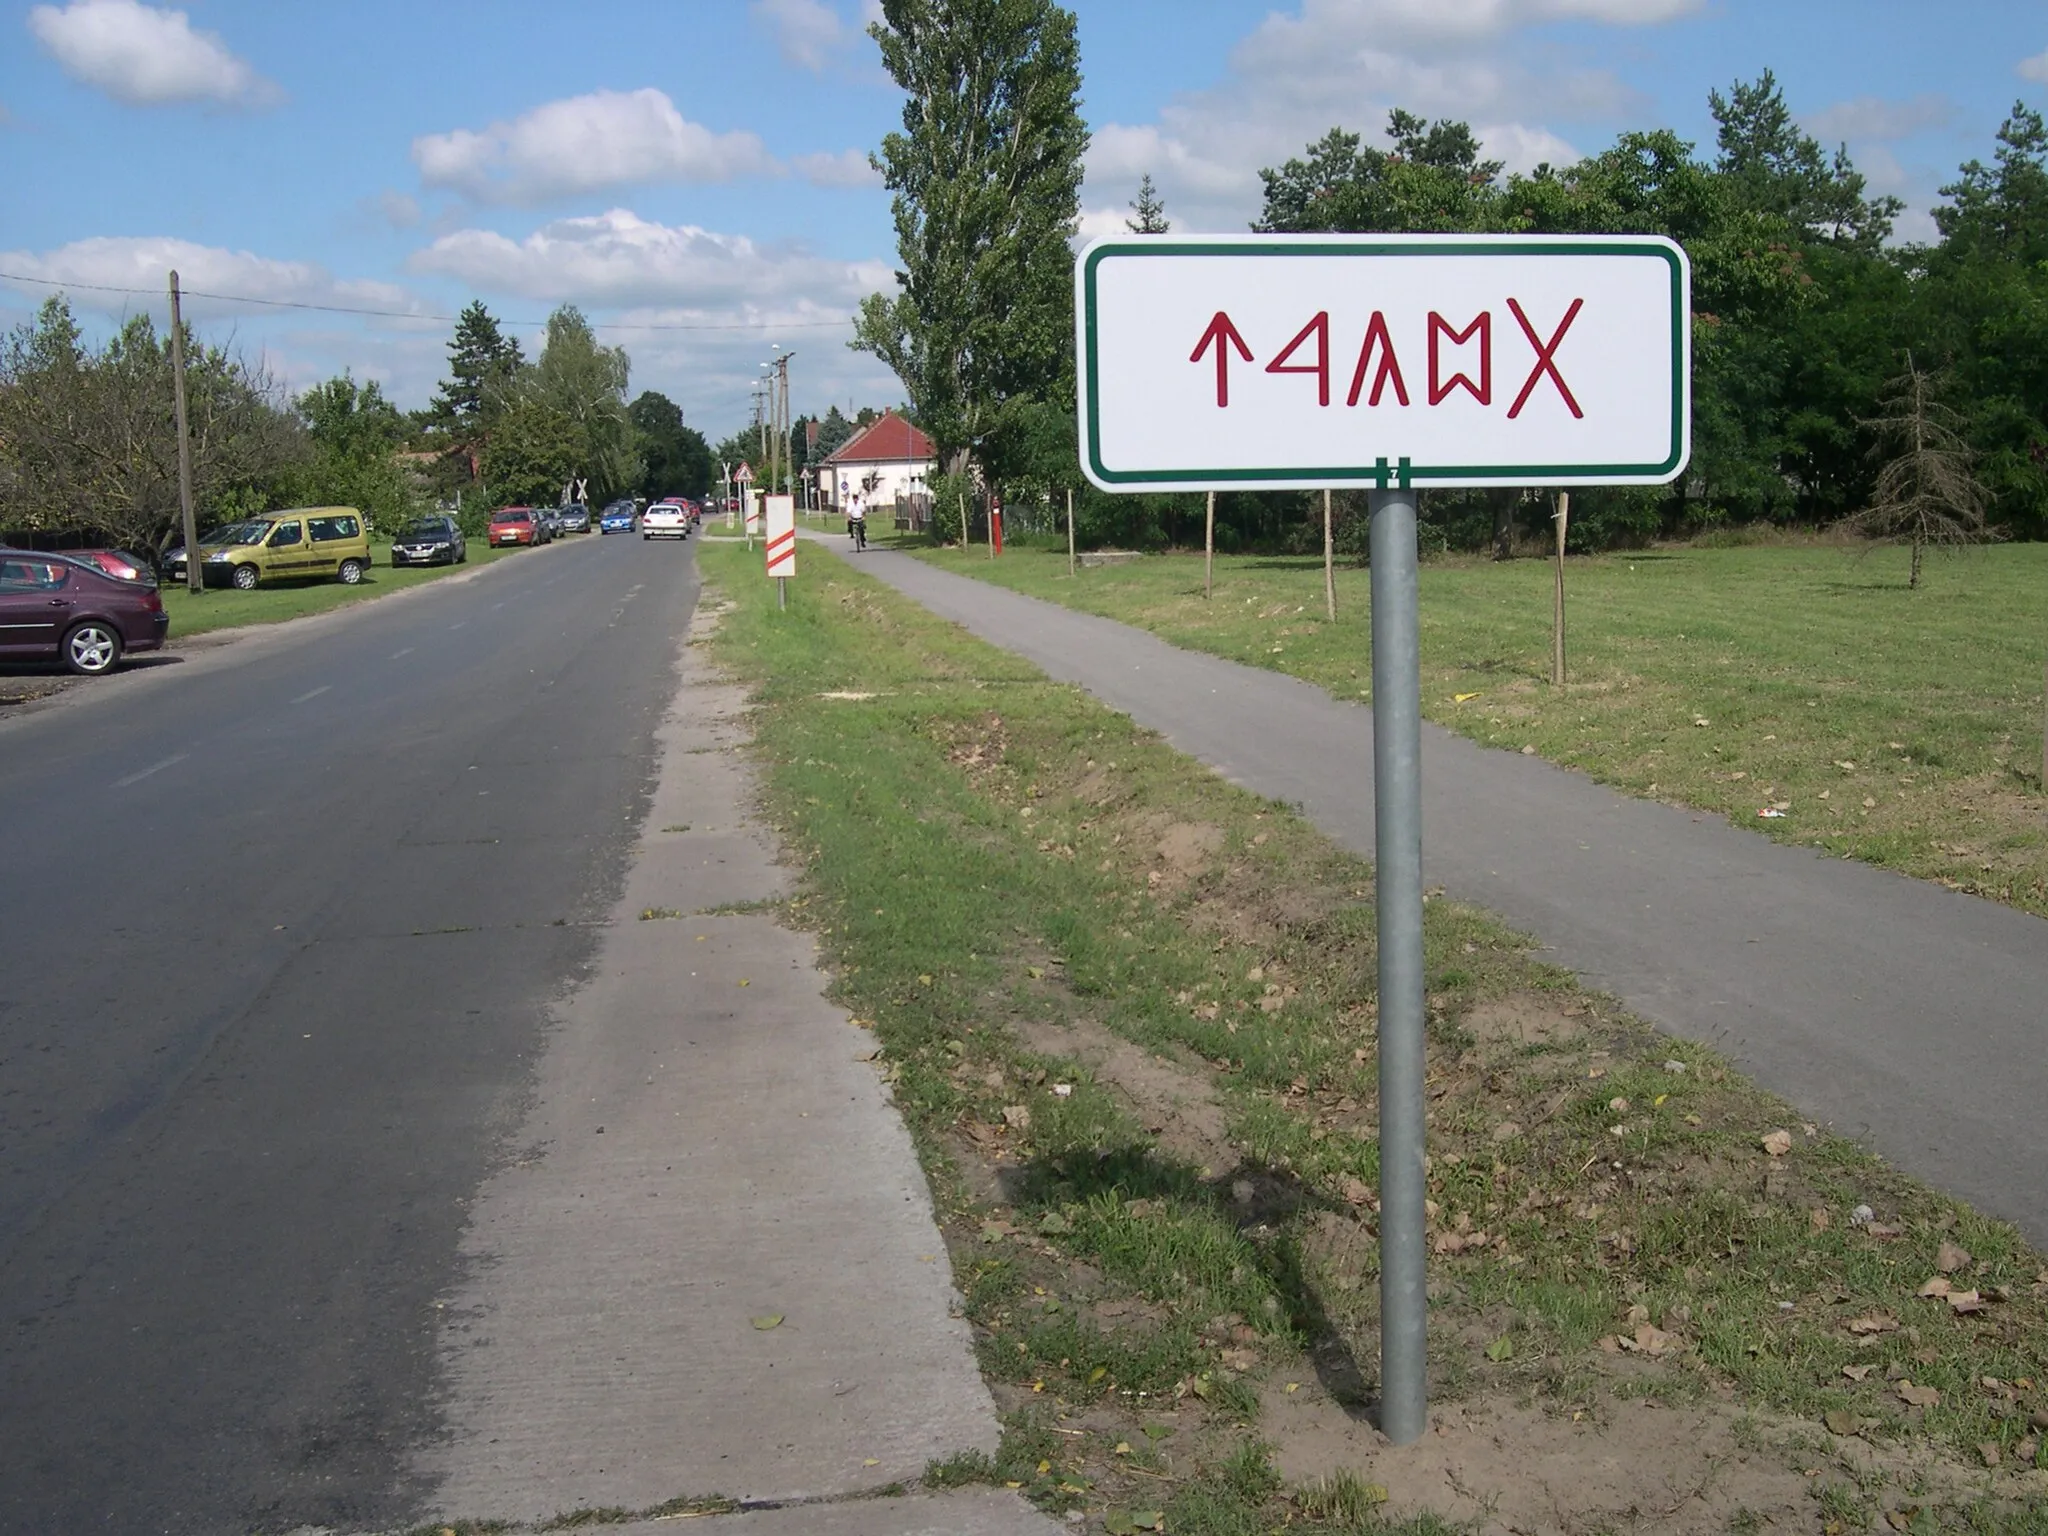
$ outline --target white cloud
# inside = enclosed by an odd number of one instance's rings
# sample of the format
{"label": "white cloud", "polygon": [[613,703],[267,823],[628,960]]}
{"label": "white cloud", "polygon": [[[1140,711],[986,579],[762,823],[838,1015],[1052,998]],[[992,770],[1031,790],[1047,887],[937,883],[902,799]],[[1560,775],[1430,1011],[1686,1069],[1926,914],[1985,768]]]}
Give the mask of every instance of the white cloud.
{"label": "white cloud", "polygon": [[2016,65],[2016,72],[2023,78],[2040,83],[2048,84],[2048,50],[2022,60]]}
{"label": "white cloud", "polygon": [[422,212],[417,200],[408,195],[388,189],[380,194],[376,201],[377,210],[383,220],[395,229],[405,229],[415,227],[421,222]]}
{"label": "white cloud", "polygon": [[796,66],[820,74],[850,40],[847,27],[837,11],[817,0],[750,0],[750,10],[757,21],[771,29],[783,59]]}
{"label": "white cloud", "polygon": [[34,6],[27,19],[29,29],[69,76],[128,104],[145,105],[208,101],[228,105],[260,106],[276,101],[281,93],[213,33],[193,30],[186,12],[142,4],[135,0],[75,0],[62,8],[47,4]]}
{"label": "white cloud", "polygon": [[791,162],[792,169],[813,185],[824,188],[880,186],[883,179],[874,169],[865,151],[848,149],[837,153],[817,152],[795,156]]}
{"label": "white cloud", "polygon": [[846,315],[862,296],[893,284],[893,268],[881,261],[847,262],[818,257],[798,247],[762,245],[745,236],[724,234],[691,225],[666,226],[619,207],[599,215],[555,220],[517,241],[493,231],[470,228],[445,234],[410,259],[412,270],[453,277],[480,291],[515,294],[548,306],[568,301],[588,306],[661,305],[684,308],[705,321],[771,315],[837,318]]}
{"label": "white cloud", "polygon": [[[177,270],[183,290],[227,298],[194,298],[187,307],[194,314],[257,313],[280,304],[314,304],[410,311],[421,308],[411,294],[397,285],[367,280],[337,279],[316,263],[283,260],[167,237],[90,237],[46,252],[0,251],[0,268],[22,276],[66,287],[74,307],[112,313],[149,308],[166,294],[168,272]],[[99,289],[133,289],[134,293],[104,292]],[[31,285],[38,294],[50,289]]]}
{"label": "white cloud", "polygon": [[601,91],[546,103],[508,122],[495,123],[480,132],[464,129],[416,138],[411,150],[425,185],[457,191],[479,201],[527,203],[618,186],[663,182],[722,182],[746,175],[774,174],[780,169],[757,135],[743,131],[718,133],[684,118],[664,91],[646,87],[632,92]]}
{"label": "white cloud", "polygon": [[1843,142],[1862,143],[1888,142],[1906,138],[1924,129],[1952,122],[1957,110],[1947,97],[1934,93],[1924,93],[1903,101],[1867,96],[1835,104],[1801,119],[1809,131],[1827,145]]}
{"label": "white cloud", "polygon": [[1698,9],[1704,0],[1303,0],[1292,12],[1267,14],[1232,50],[1224,78],[1211,87],[1177,96],[1149,123],[1096,125],[1089,155],[1087,204],[1091,209],[1128,200],[1143,174],[1153,175],[1177,230],[1243,229],[1261,207],[1260,168],[1280,165],[1337,125],[1381,143],[1387,111],[1398,104],[1429,117],[1473,121],[1477,103],[1486,111],[1474,126],[1486,153],[1516,171],[1574,162],[1579,153],[1555,125],[1560,122],[1610,120],[1643,109],[1641,96],[1609,71],[1581,66],[1552,46],[1539,58],[1528,45],[1528,29],[1565,21],[1641,26],[1668,22]]}

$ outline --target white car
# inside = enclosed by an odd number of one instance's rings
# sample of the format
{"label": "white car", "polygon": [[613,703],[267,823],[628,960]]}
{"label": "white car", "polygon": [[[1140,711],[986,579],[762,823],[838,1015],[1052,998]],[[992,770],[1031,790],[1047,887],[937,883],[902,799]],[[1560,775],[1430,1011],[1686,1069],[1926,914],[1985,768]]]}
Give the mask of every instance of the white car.
{"label": "white car", "polygon": [[651,504],[642,515],[641,528],[643,539],[658,537],[673,537],[686,540],[690,529],[690,520],[686,509],[677,503],[664,501]]}

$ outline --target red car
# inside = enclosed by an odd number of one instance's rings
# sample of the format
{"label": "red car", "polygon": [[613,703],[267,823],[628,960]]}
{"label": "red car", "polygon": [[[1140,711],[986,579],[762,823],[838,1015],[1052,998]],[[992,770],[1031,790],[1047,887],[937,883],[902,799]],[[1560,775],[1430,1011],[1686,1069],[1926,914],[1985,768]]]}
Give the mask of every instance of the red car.
{"label": "red car", "polygon": [[524,507],[506,507],[493,513],[488,526],[487,543],[492,547],[522,545],[533,546],[543,541],[539,521],[532,509]]}
{"label": "red car", "polygon": [[64,556],[0,548],[0,661],[59,659],[75,674],[98,675],[112,670],[124,653],[154,650],[163,644],[170,622],[155,584],[120,579],[84,562]]}
{"label": "red car", "polygon": [[73,559],[91,564],[107,574],[129,581],[139,581],[153,585],[157,582],[156,572],[151,564],[140,557],[122,551],[107,549],[90,549],[65,552]]}

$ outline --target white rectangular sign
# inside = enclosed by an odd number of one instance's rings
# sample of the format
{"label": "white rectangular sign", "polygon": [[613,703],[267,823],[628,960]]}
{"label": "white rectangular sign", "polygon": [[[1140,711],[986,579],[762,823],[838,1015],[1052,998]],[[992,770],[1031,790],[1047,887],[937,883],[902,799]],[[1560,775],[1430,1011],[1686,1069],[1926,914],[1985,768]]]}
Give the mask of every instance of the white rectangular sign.
{"label": "white rectangular sign", "polygon": [[772,577],[789,577],[795,574],[796,535],[793,496],[785,494],[764,495],[766,539],[766,574]]}
{"label": "white rectangular sign", "polygon": [[1272,489],[1336,486],[1657,484],[1682,474],[1689,454],[1691,356],[1688,258],[1673,241],[1651,236],[1246,235],[1113,237],[1090,243],[1076,263],[1080,441],[1083,472],[1103,490]]}

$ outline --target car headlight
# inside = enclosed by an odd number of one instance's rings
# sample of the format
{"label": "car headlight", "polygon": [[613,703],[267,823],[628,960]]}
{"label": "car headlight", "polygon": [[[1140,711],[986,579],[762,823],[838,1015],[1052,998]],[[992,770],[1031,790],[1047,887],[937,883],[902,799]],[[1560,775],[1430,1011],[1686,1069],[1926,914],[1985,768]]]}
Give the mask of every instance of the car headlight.
{"label": "car headlight", "polygon": [[225,550],[212,553],[206,556],[206,563],[227,563],[231,558],[230,552]]}

